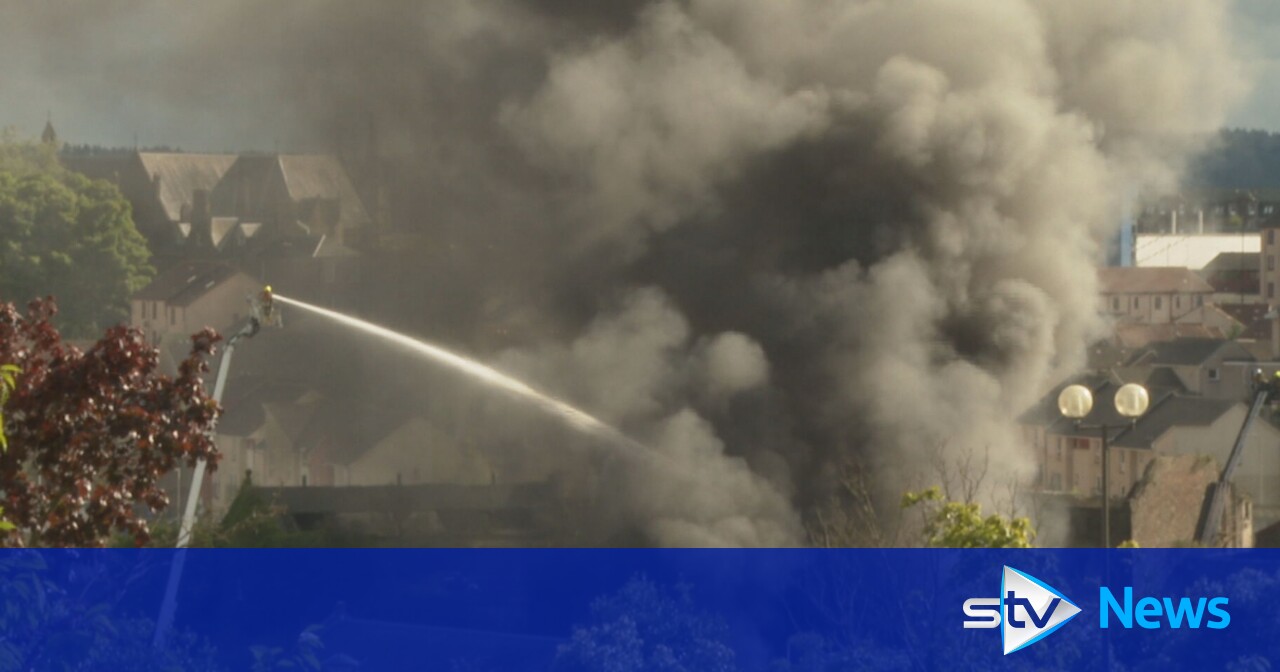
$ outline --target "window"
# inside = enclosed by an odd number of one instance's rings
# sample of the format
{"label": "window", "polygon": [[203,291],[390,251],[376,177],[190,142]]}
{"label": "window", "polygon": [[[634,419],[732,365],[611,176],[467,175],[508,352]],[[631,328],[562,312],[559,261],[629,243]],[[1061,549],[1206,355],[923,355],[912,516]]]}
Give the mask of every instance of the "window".
{"label": "window", "polygon": [[1051,476],[1050,481],[1050,489],[1056,491],[1061,490],[1061,475],[1056,473]]}
{"label": "window", "polygon": [[1153,300],[1153,305],[1154,309],[1159,310],[1162,308],[1162,298],[1157,296]]}
{"label": "window", "polygon": [[[1274,205],[1268,204],[1263,206],[1263,212],[1265,215],[1269,215],[1273,214],[1274,210]],[[1274,242],[1273,235],[1269,232],[1268,238],[1268,242],[1270,243]]]}
{"label": "window", "polygon": [[1196,297],[1195,304],[1198,308],[1199,307],[1203,306],[1204,296],[1202,295],[1197,295]]}
{"label": "window", "polygon": [[171,326],[176,325],[176,309],[172,307],[168,307],[169,317],[169,322]]}
{"label": "window", "polygon": [[1208,371],[1208,380],[1217,382],[1216,381],[1220,380],[1220,370],[1217,368],[1210,368]]}
{"label": "window", "polygon": [[1275,270],[1275,255],[1267,255],[1267,270],[1271,271]]}
{"label": "window", "polygon": [[1101,476],[1095,476],[1095,491],[1100,492],[1102,491]]}
{"label": "window", "polygon": [[[1267,229],[1266,242],[1269,245],[1273,245],[1275,242],[1275,229]],[[1266,210],[1267,214],[1271,213],[1272,206],[1267,206]]]}
{"label": "window", "polygon": [[1120,312],[1120,299],[1117,297],[1112,297],[1112,308],[1113,312]]}
{"label": "window", "polygon": [[1124,457],[1122,453],[1119,457],[1119,473],[1123,475],[1126,473],[1127,462]]}
{"label": "window", "polygon": [[1267,298],[1275,298],[1274,284],[1273,282],[1267,282]]}
{"label": "window", "polygon": [[1134,309],[1138,309],[1140,306],[1140,301],[1139,297],[1134,297],[1133,300],[1133,304],[1132,304]]}
{"label": "window", "polygon": [[1174,297],[1174,306],[1175,308],[1179,308],[1181,307],[1181,303],[1180,296],[1176,295]]}

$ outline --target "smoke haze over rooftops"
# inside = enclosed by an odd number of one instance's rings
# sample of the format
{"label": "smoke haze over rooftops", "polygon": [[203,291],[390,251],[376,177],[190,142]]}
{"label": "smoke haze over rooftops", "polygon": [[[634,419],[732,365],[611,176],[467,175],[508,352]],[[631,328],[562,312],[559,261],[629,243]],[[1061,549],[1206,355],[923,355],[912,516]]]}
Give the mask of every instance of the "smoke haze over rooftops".
{"label": "smoke haze over rooftops", "polygon": [[[620,499],[615,514],[659,544],[775,544],[801,541],[800,511],[825,496],[837,465],[851,455],[868,465],[887,499],[918,483],[932,452],[988,451],[1009,478],[1030,471],[1013,419],[1049,385],[1082,365],[1085,344],[1098,335],[1095,268],[1124,190],[1171,184],[1192,147],[1172,140],[1215,130],[1248,88],[1232,44],[1226,0],[898,0],[704,0],[613,3],[453,0],[431,2],[220,2],[181,8],[141,0],[75,4],[76,21],[67,20],[68,3],[7,5],[0,20],[18,39],[1,48],[20,77],[0,85],[3,94],[49,99],[53,110],[95,99],[99,113],[59,128],[64,138],[119,137],[132,125],[146,141],[225,147],[331,148],[375,120],[381,152],[399,155],[418,188],[417,227],[458,248],[389,290],[418,312],[424,291],[450,295],[430,320],[450,325],[483,323],[495,301],[509,308],[518,342],[494,354],[502,368],[571,400],[686,465],[678,476],[641,469],[599,471]],[[491,432],[520,415],[486,422]]]}

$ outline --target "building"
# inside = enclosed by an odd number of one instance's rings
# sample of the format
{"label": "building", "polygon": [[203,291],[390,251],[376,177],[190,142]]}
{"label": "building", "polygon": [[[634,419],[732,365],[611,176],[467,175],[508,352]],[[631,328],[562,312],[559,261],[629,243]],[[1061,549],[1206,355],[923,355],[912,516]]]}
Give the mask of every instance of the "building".
{"label": "building", "polygon": [[115,183],[132,205],[136,226],[148,239],[154,254],[180,258],[240,255],[258,245],[302,237],[321,238],[349,246],[360,245],[372,224],[350,179],[339,159],[326,155],[193,154],[158,152],[132,152],[121,154],[64,157],[67,168]]}
{"label": "building", "polygon": [[[1114,409],[1114,396],[1120,382],[1110,377],[1096,376],[1081,382],[1092,388],[1095,399],[1093,410],[1081,423],[1060,416],[1055,403],[1060,386],[1022,417],[1024,436],[1040,464],[1038,489],[1050,493],[1064,493],[1086,498],[1099,498],[1102,493],[1102,460],[1100,424],[1112,427],[1108,435],[1110,445],[1109,490],[1113,500],[1127,500],[1156,457],[1186,455],[1211,458],[1219,464],[1225,464],[1249,409],[1244,400],[1192,396],[1175,389],[1148,384],[1153,398],[1149,411],[1135,421],[1119,416]],[[1256,504],[1253,515],[1264,525],[1280,517],[1280,430],[1269,422],[1255,422],[1246,444],[1243,462],[1237,470],[1233,485]]]}
{"label": "building", "polygon": [[1261,252],[1221,252],[1202,268],[1198,272],[1214,289],[1217,294],[1253,297],[1259,296],[1260,290]]}
{"label": "building", "polygon": [[458,441],[421,418],[411,417],[365,451],[352,459],[345,466],[346,482],[353,485],[424,484],[488,485],[497,483],[498,477],[493,466],[485,455],[471,444]]}
{"label": "building", "polygon": [[1277,222],[1280,217],[1280,191],[1269,189],[1195,189],[1176,194],[1147,198],[1137,218],[1137,229],[1140,234],[1196,235],[1221,233],[1236,234],[1242,231],[1258,231]]}
{"label": "building", "polygon": [[1261,238],[1257,231],[1245,232],[1208,234],[1188,233],[1145,233],[1136,235],[1132,263],[1136,267],[1182,267],[1201,270],[1222,254],[1258,254],[1261,249]]}
{"label": "building", "polygon": [[[1129,538],[1144,548],[1187,546],[1200,535],[1205,496],[1217,482],[1222,467],[1214,460],[1198,456],[1157,456],[1148,467],[1142,478],[1137,484],[1128,502],[1130,529]],[[1214,546],[1246,549],[1254,546],[1252,501],[1228,484],[1228,498],[1219,528],[1221,537]]]}
{"label": "building", "polygon": [[1261,234],[1262,239],[1260,265],[1259,293],[1263,301],[1270,305],[1275,305],[1277,301],[1277,292],[1280,287],[1280,264],[1277,260],[1280,255],[1280,243],[1277,243],[1277,228],[1280,228],[1280,223],[1273,220],[1267,223]]}
{"label": "building", "polygon": [[1132,352],[1123,367],[1118,367],[1117,372],[1125,380],[1142,383],[1151,387],[1163,387],[1183,393],[1236,400],[1247,400],[1251,395],[1251,370],[1257,361],[1248,349],[1236,341],[1205,338],[1179,338],[1173,340],[1153,343]]}
{"label": "building", "polygon": [[1129,322],[1151,324],[1165,324],[1173,322],[1199,323],[1203,318],[1196,313],[1197,309],[1212,303],[1213,287],[1197,274],[1186,268],[1158,267],[1141,268],[1131,267],[1109,267],[1099,269],[1100,307],[1102,313],[1110,316],[1118,322]]}
{"label": "building", "polygon": [[220,262],[183,262],[168,268],[131,297],[131,326],[141,329],[152,343],[163,344],[172,339],[186,340],[192,334],[207,326],[225,334],[233,330],[248,317],[249,309],[248,297],[259,291],[261,286],[258,281],[229,264]]}

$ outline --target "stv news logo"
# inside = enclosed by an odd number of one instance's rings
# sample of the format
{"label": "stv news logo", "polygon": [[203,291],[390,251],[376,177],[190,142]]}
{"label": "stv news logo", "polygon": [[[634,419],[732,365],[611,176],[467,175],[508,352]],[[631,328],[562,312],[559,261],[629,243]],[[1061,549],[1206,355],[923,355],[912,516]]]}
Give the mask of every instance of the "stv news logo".
{"label": "stv news logo", "polygon": [[964,601],[964,628],[1001,628],[1003,651],[1006,655],[1026,647],[1051,634],[1080,613],[1080,609],[1060,592],[1032,576],[1005,565],[1002,576],[1000,598],[972,598]]}

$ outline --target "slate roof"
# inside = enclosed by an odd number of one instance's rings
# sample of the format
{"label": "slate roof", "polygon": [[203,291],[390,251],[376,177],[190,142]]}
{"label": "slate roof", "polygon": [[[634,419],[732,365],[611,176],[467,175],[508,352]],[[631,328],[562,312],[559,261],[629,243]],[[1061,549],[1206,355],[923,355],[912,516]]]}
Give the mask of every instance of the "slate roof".
{"label": "slate roof", "polygon": [[236,160],[236,155],[224,154],[150,153],[141,152],[138,156],[149,178],[153,180],[159,178],[159,202],[169,219],[176,222],[182,219],[183,206],[191,203],[193,194],[200,189],[212,191]]}
{"label": "slate roof", "polygon": [[1174,366],[1194,366],[1201,365],[1224,350],[1225,359],[1240,361],[1253,361],[1254,357],[1242,346],[1234,341],[1205,338],[1179,338],[1173,340],[1153,343],[1135,353],[1128,363],[1130,365],[1144,364]]}
{"label": "slate roof", "polygon": [[1222,252],[1215,257],[1199,271],[1201,275],[1207,276],[1218,272],[1231,273],[1245,271],[1251,271],[1256,272],[1260,271],[1260,252]]}
{"label": "slate roof", "polygon": [[1101,294],[1213,293],[1213,287],[1206,281],[1190,269],[1183,267],[1106,267],[1098,269],[1098,275]]}
{"label": "slate roof", "polygon": [[1171,395],[1152,406],[1132,427],[1118,434],[1112,441],[1112,445],[1134,448],[1149,448],[1151,444],[1172,428],[1194,426],[1201,427],[1211,425],[1236,406],[1243,406],[1243,402],[1233,399],[1193,396]]}
{"label": "slate roof", "polygon": [[279,215],[280,198],[284,197],[296,205],[312,201],[337,201],[339,227],[358,228],[370,223],[360,199],[345,169],[336,157],[324,155],[243,155],[238,158],[212,193],[214,212],[245,217],[273,217]]}
{"label": "slate roof", "polygon": [[1269,306],[1262,303],[1248,303],[1238,304],[1219,304],[1219,308],[1245,327],[1238,337],[1243,339],[1264,340],[1269,340],[1271,335],[1271,327],[1270,320],[1265,317],[1269,311]]}
{"label": "slate roof", "polygon": [[1222,330],[1202,324],[1184,323],[1147,324],[1143,323],[1119,323],[1114,326],[1114,336],[1117,344],[1123,349],[1144,348],[1152,343],[1185,338],[1194,338],[1216,340],[1224,340],[1226,335]]}
{"label": "slate roof", "polygon": [[227,263],[197,261],[180,263],[162,272],[145,287],[131,297],[136,300],[163,301],[172,306],[187,306],[214,287],[241,272]]}
{"label": "slate roof", "polygon": [[264,378],[259,376],[240,376],[228,382],[224,395],[224,412],[218,421],[217,433],[232,436],[246,436],[260,429],[266,421],[265,403],[287,403],[296,402],[309,392],[310,388],[303,384]]}
{"label": "slate roof", "polygon": [[1057,435],[1097,438],[1102,434],[1099,425],[1108,425],[1112,445],[1133,448],[1150,448],[1153,442],[1174,427],[1208,426],[1242,402],[1238,400],[1184,395],[1174,390],[1152,383],[1147,385],[1151,398],[1151,405],[1147,412],[1134,422],[1115,411],[1114,398],[1120,382],[1109,376],[1091,376],[1070,382],[1082,384],[1090,388],[1094,395],[1093,409],[1087,417],[1078,422],[1061,416],[1056,404],[1057,397],[1068,383],[1058,386],[1019,419],[1024,424],[1042,426]]}
{"label": "slate roof", "polygon": [[323,155],[280,155],[279,162],[289,196],[296,202],[312,199],[339,199],[340,223],[342,227],[360,227],[370,222],[359,197],[346,171],[336,157]]}

